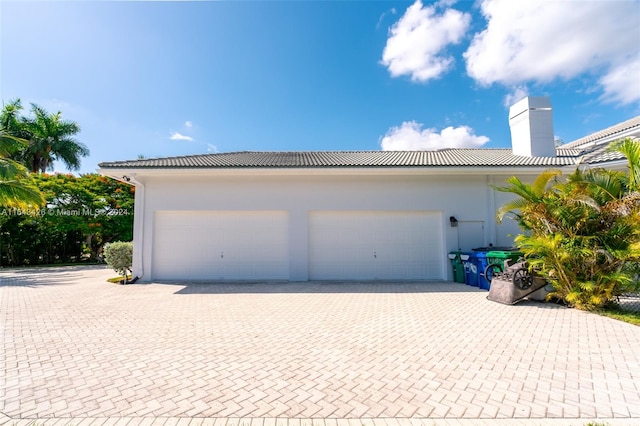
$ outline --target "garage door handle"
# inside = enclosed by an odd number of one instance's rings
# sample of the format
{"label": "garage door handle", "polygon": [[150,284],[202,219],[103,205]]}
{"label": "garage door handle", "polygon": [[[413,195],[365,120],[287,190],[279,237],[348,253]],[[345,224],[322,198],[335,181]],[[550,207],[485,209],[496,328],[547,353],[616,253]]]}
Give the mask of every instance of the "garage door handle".
{"label": "garage door handle", "polygon": [[219,257],[224,258],[224,254],[225,253],[221,252],[221,256]]}
{"label": "garage door handle", "polygon": [[375,251],[374,250],[373,257],[376,258],[377,258],[377,255]]}

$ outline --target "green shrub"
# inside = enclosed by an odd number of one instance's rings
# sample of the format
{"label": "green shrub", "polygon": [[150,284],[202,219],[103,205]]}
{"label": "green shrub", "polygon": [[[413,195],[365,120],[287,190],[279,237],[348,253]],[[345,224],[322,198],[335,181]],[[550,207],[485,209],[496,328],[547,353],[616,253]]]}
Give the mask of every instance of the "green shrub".
{"label": "green shrub", "polygon": [[552,284],[555,290],[550,296],[560,298],[569,305],[582,309],[591,310],[601,308],[621,294],[637,289],[638,265],[640,258],[640,141],[626,140],[613,146],[628,157],[629,169],[627,173],[603,169],[577,170],[564,178],[559,170],[550,170],[543,173],[531,184],[520,181],[516,176],[507,179],[508,186],[494,188],[500,191],[512,193],[519,197],[501,207],[498,212],[499,221],[508,213],[518,221],[524,233],[516,237],[515,242],[528,259],[530,267]]}
{"label": "green shrub", "polygon": [[125,277],[125,284],[126,282],[126,277],[132,270],[133,242],[120,242],[105,243],[104,250],[104,254],[107,264],[116,272]]}

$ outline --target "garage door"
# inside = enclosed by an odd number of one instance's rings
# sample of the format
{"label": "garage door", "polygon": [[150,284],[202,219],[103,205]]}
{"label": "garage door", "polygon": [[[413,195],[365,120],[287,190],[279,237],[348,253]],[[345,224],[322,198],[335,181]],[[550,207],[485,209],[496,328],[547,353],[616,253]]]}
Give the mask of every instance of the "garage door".
{"label": "garage door", "polygon": [[271,279],[278,280],[285,280],[289,278],[288,234],[288,220],[286,212],[234,212],[207,211],[203,212],[155,212],[154,231],[152,277],[156,279],[223,280]]}
{"label": "garage door", "polygon": [[436,212],[399,212],[312,212],[309,219],[310,269],[310,279],[321,280],[352,279],[357,280],[380,279],[443,279],[441,215]]}

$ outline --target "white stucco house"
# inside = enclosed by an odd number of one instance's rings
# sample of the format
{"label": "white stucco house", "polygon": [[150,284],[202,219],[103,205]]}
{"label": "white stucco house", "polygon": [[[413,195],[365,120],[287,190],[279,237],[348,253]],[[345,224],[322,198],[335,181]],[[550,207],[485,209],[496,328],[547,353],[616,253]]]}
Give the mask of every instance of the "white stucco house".
{"label": "white stucco house", "polygon": [[518,227],[512,221],[496,224],[495,211],[509,196],[493,190],[491,185],[501,185],[508,176],[516,175],[523,179],[532,179],[544,170],[553,167],[572,172],[578,164],[589,166],[624,167],[626,163],[622,156],[606,152],[608,143],[619,138],[640,135],[640,116],[558,148],[554,144],[551,108],[548,98],[527,98],[510,108],[512,149],[444,149],[436,151],[391,152],[387,151],[329,152],[239,152],[100,163],[100,173],[136,186],[134,228],[134,275],[145,281],[182,280],[298,280],[451,280],[448,252],[459,248],[466,250],[481,246],[511,246]]}

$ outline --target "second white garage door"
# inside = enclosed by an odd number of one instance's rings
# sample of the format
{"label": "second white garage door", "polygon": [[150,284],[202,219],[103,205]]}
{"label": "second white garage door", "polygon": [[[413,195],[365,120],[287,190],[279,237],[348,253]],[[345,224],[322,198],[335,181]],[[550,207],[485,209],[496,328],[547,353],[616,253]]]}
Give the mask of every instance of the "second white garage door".
{"label": "second white garage door", "polygon": [[442,225],[441,214],[437,212],[371,212],[354,211],[350,212],[311,212],[309,219],[309,249],[310,280],[374,280],[401,279],[408,280],[443,279]]}
{"label": "second white garage door", "polygon": [[174,212],[163,211],[155,213],[153,252],[152,278],[169,280],[239,280],[262,279],[285,280],[289,278],[288,227],[288,216],[286,212],[272,211],[192,211]]}

